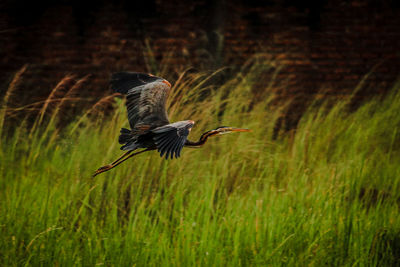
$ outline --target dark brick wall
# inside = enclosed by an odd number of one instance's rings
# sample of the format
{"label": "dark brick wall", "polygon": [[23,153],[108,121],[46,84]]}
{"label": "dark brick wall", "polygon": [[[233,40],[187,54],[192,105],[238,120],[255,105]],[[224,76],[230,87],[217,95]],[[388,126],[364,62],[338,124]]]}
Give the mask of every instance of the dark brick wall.
{"label": "dark brick wall", "polygon": [[277,79],[289,80],[285,88],[285,95],[295,96],[298,100],[296,106],[300,111],[303,103],[322,88],[331,94],[339,96],[350,93],[368,72],[373,71],[361,93],[364,97],[382,93],[389,88],[398,75],[400,68],[400,10],[396,1],[351,1],[327,0],[314,3],[283,0],[267,1],[261,6],[255,1],[224,1],[223,19],[224,44],[220,62],[210,48],[210,17],[215,15],[210,7],[212,1],[147,1],[144,6],[136,6],[129,1],[119,1],[115,3],[104,1],[90,1],[84,5],[77,1],[62,1],[56,4],[50,1],[37,4],[22,0],[5,3],[0,12],[0,72],[1,91],[5,90],[13,74],[25,64],[29,64],[20,88],[22,97],[18,101],[27,103],[41,99],[67,74],[76,74],[78,78],[91,73],[91,78],[81,95],[94,100],[108,93],[107,82],[111,72],[119,70],[160,71],[164,62],[169,64],[168,78],[173,81],[174,75],[190,66],[200,69],[214,68],[221,65],[239,66],[257,52],[262,52],[273,60],[275,65],[285,66]]}

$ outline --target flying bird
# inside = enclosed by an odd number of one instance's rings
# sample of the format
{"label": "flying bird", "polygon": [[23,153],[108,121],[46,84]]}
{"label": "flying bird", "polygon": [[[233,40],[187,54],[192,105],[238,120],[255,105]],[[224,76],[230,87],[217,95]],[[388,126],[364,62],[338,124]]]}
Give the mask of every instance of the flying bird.
{"label": "flying bird", "polygon": [[[165,159],[172,158],[179,158],[183,147],[199,147],[203,145],[209,137],[234,132],[249,132],[249,129],[237,128],[222,126],[204,133],[200,137],[198,141],[192,141],[188,140],[188,136],[195,122],[191,120],[181,121],[170,123],[168,117],[165,106],[171,84],[165,79],[148,74],[133,72],[120,72],[112,75],[110,83],[112,89],[117,92],[126,95],[126,104],[130,129],[122,128],[119,137],[119,143],[122,145],[121,150],[128,151],[112,163],[99,168],[94,174],[94,176],[109,170],[117,166],[128,159],[136,155],[147,151],[156,150],[159,152],[161,157],[165,156]],[[144,149],[139,151],[133,152],[139,149]]]}

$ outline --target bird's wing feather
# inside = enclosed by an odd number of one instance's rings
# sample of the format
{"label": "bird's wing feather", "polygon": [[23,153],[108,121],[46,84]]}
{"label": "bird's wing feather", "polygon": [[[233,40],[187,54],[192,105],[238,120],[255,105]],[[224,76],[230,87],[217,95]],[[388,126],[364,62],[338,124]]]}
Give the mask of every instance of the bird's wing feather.
{"label": "bird's wing feather", "polygon": [[152,130],[154,134],[153,138],[161,157],[165,156],[167,160],[170,156],[171,160],[173,157],[178,158],[182,149],[184,146],[191,129],[194,124],[192,121],[181,121],[159,127]]}
{"label": "bird's wing feather", "polygon": [[168,116],[166,112],[165,106],[169,91],[170,86],[165,83],[162,78],[140,73],[131,73],[123,72],[121,73],[117,73],[112,76],[111,83],[112,89],[121,93],[126,94],[126,103],[128,114],[128,119],[132,130],[137,131],[146,131],[151,128],[167,124],[169,123]]}
{"label": "bird's wing feather", "polygon": [[110,84],[112,89],[117,92],[124,94],[128,94],[126,93],[131,89],[135,87],[153,82],[157,80],[162,80],[162,78],[148,74],[144,73],[134,72],[120,72],[116,73],[113,73],[111,77]]}

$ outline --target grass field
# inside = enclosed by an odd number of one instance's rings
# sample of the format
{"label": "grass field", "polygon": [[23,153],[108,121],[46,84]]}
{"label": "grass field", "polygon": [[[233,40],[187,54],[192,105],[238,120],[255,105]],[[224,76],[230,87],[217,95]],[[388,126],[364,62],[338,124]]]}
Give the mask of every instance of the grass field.
{"label": "grass field", "polygon": [[274,107],[271,82],[258,90],[257,98],[252,98],[252,89],[260,73],[254,69],[237,76],[216,89],[206,85],[208,76],[198,74],[178,80],[170,95],[169,112],[171,121],[190,119],[197,121],[190,137],[196,140],[202,131],[225,125],[253,129],[252,133],[239,133],[212,138],[200,149],[185,148],[179,160],[163,160],[154,152],[143,153],[116,168],[92,179],[91,174],[99,167],[110,162],[122,154],[117,139],[120,127],[128,127],[124,102],[117,99],[115,112],[107,115],[95,111],[101,104],[83,112],[83,116],[62,128],[58,127],[60,105],[53,105],[50,113],[44,102],[34,125],[23,120],[11,135],[5,134],[8,126],[5,122],[7,101],[18,81],[17,75],[3,100],[3,107],[0,113],[0,127],[3,131],[0,148],[0,266],[374,266],[400,266],[400,84],[396,84],[385,98],[370,99],[354,112],[348,112],[348,98],[333,105],[312,105],[302,117],[297,130],[279,134],[278,138],[273,138],[274,124],[286,107]]}

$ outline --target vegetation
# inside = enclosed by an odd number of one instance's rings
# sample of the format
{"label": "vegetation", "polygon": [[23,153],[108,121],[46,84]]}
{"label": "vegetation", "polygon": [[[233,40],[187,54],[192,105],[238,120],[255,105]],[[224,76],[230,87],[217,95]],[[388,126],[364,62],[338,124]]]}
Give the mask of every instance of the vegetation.
{"label": "vegetation", "polygon": [[[123,101],[117,98],[115,111],[110,114],[98,113],[98,108],[113,98],[103,99],[79,118],[64,127],[60,128],[61,106],[67,98],[49,106],[55,91],[43,105],[34,123],[25,119],[10,135],[5,121],[8,98],[17,85],[21,73],[17,73],[4,99],[0,117],[1,140],[0,149],[0,266],[248,266],[394,266],[400,264],[400,115],[400,83],[396,84],[388,96],[369,100],[352,113],[348,111],[349,98],[329,105],[315,101],[301,119],[296,131],[282,132],[274,139],[274,125],[286,108],[274,105],[274,79],[263,88],[256,84],[265,69],[256,64],[216,89],[209,83],[213,75],[182,73],[169,97],[169,112],[171,121],[190,119],[197,121],[190,138],[195,140],[201,132],[222,125],[251,128],[254,132],[228,135],[212,139],[201,149],[184,149],[179,160],[163,160],[154,152],[147,152],[95,178],[90,177],[97,168],[117,158],[121,153],[117,139],[120,128],[128,125]],[[257,96],[252,92],[257,85]]]}

